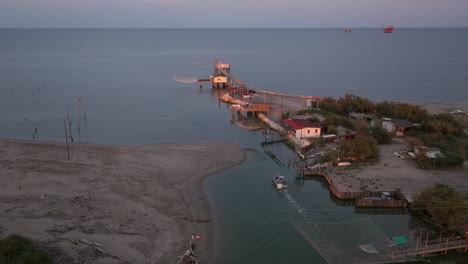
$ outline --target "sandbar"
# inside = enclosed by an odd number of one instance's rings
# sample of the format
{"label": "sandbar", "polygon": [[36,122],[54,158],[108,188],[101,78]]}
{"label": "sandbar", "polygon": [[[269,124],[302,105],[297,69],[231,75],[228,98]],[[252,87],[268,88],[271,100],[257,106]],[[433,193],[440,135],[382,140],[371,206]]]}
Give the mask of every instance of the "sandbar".
{"label": "sandbar", "polygon": [[71,144],[70,149],[70,160],[67,160],[66,143],[23,141],[2,139],[0,145],[0,238],[12,233],[23,235],[48,247],[57,263],[176,263],[178,259],[189,247],[190,236],[194,233],[201,236],[196,249],[201,249],[200,261],[206,263],[211,258],[210,246],[213,242],[213,231],[212,214],[209,201],[203,187],[203,180],[207,177],[233,167],[243,162],[245,158],[245,151],[235,143],[223,142],[184,144],[111,145],[87,144]]}

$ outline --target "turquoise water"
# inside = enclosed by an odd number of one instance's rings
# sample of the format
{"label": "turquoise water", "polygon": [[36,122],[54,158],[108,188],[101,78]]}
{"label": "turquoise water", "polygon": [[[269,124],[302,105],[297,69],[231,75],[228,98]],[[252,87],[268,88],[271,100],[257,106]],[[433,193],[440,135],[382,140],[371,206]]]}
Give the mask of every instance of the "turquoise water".
{"label": "turquoise water", "polygon": [[[173,142],[233,141],[247,149],[248,160],[238,167],[210,178],[204,183],[216,213],[216,263],[325,263],[325,261],[289,222],[294,221],[325,222],[370,217],[389,237],[406,233],[416,226],[415,220],[407,215],[364,214],[355,212],[353,207],[335,201],[322,181],[315,179],[308,180],[299,185],[291,184],[287,192],[276,192],[271,183],[271,174],[281,172],[293,183],[295,172],[286,168],[281,168],[264,153],[261,144],[263,137],[259,131],[246,131],[231,123],[228,106],[219,103],[216,98],[217,94],[209,88],[198,89],[198,83],[188,84],[174,81],[172,75],[205,78],[212,74],[212,62],[214,58],[232,63],[232,73],[252,88],[321,96],[341,96],[348,92],[375,100],[399,100],[420,102],[468,103],[468,28],[456,29],[395,29],[394,34],[382,34],[380,29],[353,29],[353,33],[345,35],[342,29],[243,29],[91,30],[0,30],[0,137],[31,140],[36,128],[38,140],[64,141],[64,123],[68,106],[75,142],[87,142],[121,144],[135,144]],[[292,155],[290,148],[282,144],[268,146],[285,163]],[[81,98],[80,111],[76,111],[75,100]],[[80,134],[77,129],[77,120],[80,120]]]}

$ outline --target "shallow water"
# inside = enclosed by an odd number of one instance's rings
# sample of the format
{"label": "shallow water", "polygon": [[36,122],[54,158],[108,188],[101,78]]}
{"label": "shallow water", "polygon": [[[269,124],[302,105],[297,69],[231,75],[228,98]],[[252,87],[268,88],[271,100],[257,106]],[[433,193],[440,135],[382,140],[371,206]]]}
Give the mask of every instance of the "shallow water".
{"label": "shallow water", "polygon": [[[293,221],[332,221],[370,217],[389,237],[407,233],[414,225],[409,215],[386,215],[379,212],[357,213],[352,206],[342,204],[331,198],[324,182],[314,179],[297,185],[291,184],[287,192],[276,192],[271,183],[271,175],[276,172],[283,173],[292,184],[295,173],[287,168],[281,168],[264,153],[261,144],[264,138],[259,131],[246,131],[230,122],[231,115],[227,106],[216,101],[217,94],[210,87],[198,88],[198,83],[190,83],[194,77],[206,78],[212,74],[212,63],[215,58],[232,63],[232,73],[252,88],[321,96],[341,96],[348,92],[375,100],[399,100],[421,102],[468,103],[468,29],[396,29],[393,34],[382,34],[379,29],[353,29],[353,33],[345,35],[342,29],[228,29],[104,30],[0,30],[0,137],[30,139],[37,128],[36,140],[64,141],[64,122],[67,118],[67,105],[75,142],[87,142],[121,144],[135,144],[175,142],[233,141],[248,149],[248,160],[238,167],[208,179],[205,184],[215,209],[217,234],[216,263],[325,263],[325,261],[289,222]],[[287,145],[278,144],[267,147],[285,162],[294,154]],[[82,100],[77,110],[76,99]],[[80,119],[80,131],[76,130]]]}

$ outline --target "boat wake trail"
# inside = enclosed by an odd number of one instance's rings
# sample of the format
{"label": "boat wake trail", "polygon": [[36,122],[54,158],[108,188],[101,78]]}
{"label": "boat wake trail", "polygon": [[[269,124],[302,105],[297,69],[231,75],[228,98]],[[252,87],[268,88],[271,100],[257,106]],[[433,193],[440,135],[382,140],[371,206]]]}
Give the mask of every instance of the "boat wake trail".
{"label": "boat wake trail", "polygon": [[192,77],[182,76],[172,74],[171,76],[173,79],[174,80],[181,83],[193,83],[198,81],[198,78],[193,76]]}
{"label": "boat wake trail", "polygon": [[285,196],[292,205],[299,213],[305,217],[306,216],[305,211],[305,209],[299,205],[295,199],[291,196],[287,190],[284,190],[284,194]]}

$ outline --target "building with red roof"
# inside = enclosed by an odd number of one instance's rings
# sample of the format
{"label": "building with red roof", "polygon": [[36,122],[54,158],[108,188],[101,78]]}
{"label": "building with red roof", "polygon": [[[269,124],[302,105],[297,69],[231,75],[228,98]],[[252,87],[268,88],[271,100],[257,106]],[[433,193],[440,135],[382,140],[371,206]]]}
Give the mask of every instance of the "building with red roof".
{"label": "building with red roof", "polygon": [[289,119],[284,119],[283,118],[282,123],[288,132],[289,133],[293,134],[296,138],[316,138],[320,137],[323,124],[320,122],[312,122],[302,119],[297,119],[287,118]]}

